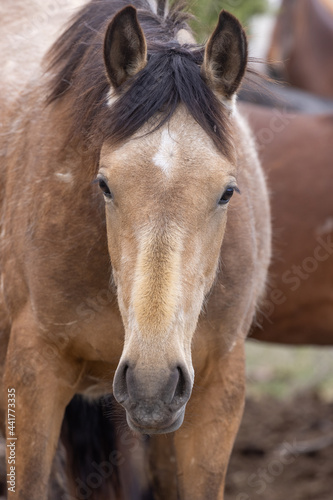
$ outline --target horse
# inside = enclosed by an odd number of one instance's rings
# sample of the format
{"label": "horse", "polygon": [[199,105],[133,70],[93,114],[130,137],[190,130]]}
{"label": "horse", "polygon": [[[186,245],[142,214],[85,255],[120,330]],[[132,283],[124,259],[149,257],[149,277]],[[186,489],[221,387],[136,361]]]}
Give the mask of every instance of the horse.
{"label": "horse", "polygon": [[255,339],[271,342],[300,345],[333,345],[333,299],[332,286],[333,264],[333,216],[331,159],[332,155],[333,113],[313,115],[289,113],[253,105],[242,103],[241,110],[247,117],[258,143],[259,154],[267,179],[271,195],[271,201],[273,232],[273,257],[269,272],[269,282],[267,295],[251,335]]}
{"label": "horse", "polygon": [[263,75],[256,78],[252,77],[250,82],[244,82],[241,87],[238,93],[238,100],[270,108],[277,108],[290,113],[321,114],[326,114],[333,111],[333,99],[325,98],[303,91],[298,88],[289,86],[281,85],[281,83],[276,81],[267,81]]}
{"label": "horse", "polygon": [[[107,498],[145,498],[147,484],[156,499],[223,499],[225,472],[244,406],[244,341],[264,293],[270,256],[271,225],[267,188],[249,128],[238,112],[235,97],[247,67],[247,42],[243,28],[235,17],[223,10],[206,46],[197,46],[188,26],[189,17],[180,4],[169,5],[163,0],[134,0],[130,6],[123,0],[93,0],[81,8],[41,62],[41,53],[48,48],[50,28],[36,34],[34,43],[23,43],[18,32],[10,66],[3,63],[4,73],[16,65],[17,87],[5,83],[1,91],[1,255],[0,320],[2,373],[2,422],[7,438],[8,499],[46,500],[51,479],[51,470],[65,413],[69,420],[70,404],[78,400],[91,404],[113,393],[116,418],[121,451],[114,448],[103,463],[90,462],[91,475],[69,479],[71,498],[95,497],[114,468],[131,471],[137,479],[123,479]],[[99,419],[89,428],[89,411],[77,411],[86,421],[72,454],[89,463],[82,441],[89,432],[104,431]],[[1,55],[6,61],[8,38],[3,39]],[[15,33],[15,19],[8,30]],[[147,470],[148,483],[141,478]]]}
{"label": "horse", "polygon": [[332,2],[328,0],[284,0],[276,23],[271,44],[268,53],[269,68],[273,77],[280,79],[304,90],[329,98],[333,98],[333,80],[332,57],[333,35],[333,11]]}

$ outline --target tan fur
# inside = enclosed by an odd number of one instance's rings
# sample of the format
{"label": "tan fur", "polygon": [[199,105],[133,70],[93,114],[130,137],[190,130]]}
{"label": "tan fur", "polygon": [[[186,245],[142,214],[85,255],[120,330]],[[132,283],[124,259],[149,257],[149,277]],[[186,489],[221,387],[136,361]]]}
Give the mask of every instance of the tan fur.
{"label": "tan fur", "polygon": [[[259,299],[263,295],[270,254],[270,219],[267,191],[249,132],[236,112],[229,119],[235,153],[228,159],[218,151],[210,138],[181,105],[163,128],[147,136],[149,122],[132,139],[116,148],[108,143],[103,144],[99,160],[99,170],[107,180],[114,198],[104,203],[92,173],[93,160],[82,144],[66,143],[70,108],[65,98],[45,108],[44,87],[34,81],[24,95],[19,96],[30,76],[18,90],[15,105],[4,108],[5,135],[0,135],[2,156],[0,173],[1,233],[1,276],[0,305],[1,359],[4,363],[2,400],[6,400],[8,386],[17,390],[17,493],[7,497],[18,500],[45,500],[50,469],[66,405],[77,392],[90,398],[111,392],[113,374],[123,361],[135,367],[147,400],[153,398],[156,381],[164,381],[179,364],[187,369],[193,390],[183,426],[169,436],[171,453],[166,460],[162,450],[155,456],[152,470],[170,466],[170,458],[175,458],[173,471],[164,475],[165,487],[161,488],[155,475],[154,493],[157,498],[189,500],[222,499],[225,471],[242,412],[244,397],[244,372],[243,345]],[[153,160],[159,149],[162,135],[168,129],[176,144],[171,175],[166,176]],[[226,187],[237,183],[243,194],[235,193],[228,206],[219,206],[218,202]],[[0,97],[6,102],[6,93],[13,95],[6,82]],[[151,444],[153,452],[161,440],[153,438]],[[116,288],[110,286],[111,271]],[[175,497],[168,492],[174,484]]]}
{"label": "tan fur", "polygon": [[[130,354],[136,358],[151,350],[151,334],[163,338],[167,332],[169,341],[163,348],[164,360],[160,361],[164,366],[173,355],[175,348],[171,338],[183,345],[185,359],[191,360],[190,346],[193,333],[205,294],[209,291],[215,277],[220,247],[226,223],[227,207],[220,207],[216,212],[215,204],[227,184],[236,180],[237,168],[217,155],[200,127],[190,118],[183,124],[183,112],[181,108],[164,129],[156,133],[154,137],[140,138],[140,151],[135,140],[114,151],[104,148],[101,155],[101,173],[108,178],[114,194],[114,204],[122,203],[115,210],[108,204],[106,205],[107,221],[110,225],[109,249],[118,286],[118,298],[126,329],[124,359]],[[176,140],[173,174],[168,178],[153,161],[165,129]],[[132,344],[137,345],[135,333],[145,338],[136,354]],[[147,186],[140,183],[141,176],[146,176],[151,180]],[[144,198],[146,205],[136,212],[136,208]],[[120,230],[124,238],[120,240],[113,236]],[[124,247],[135,241],[135,246],[126,251]],[[134,171],[130,159],[132,155],[136,158]],[[125,261],[121,259],[124,249],[127,256]],[[135,217],[130,223],[128,213]]]}
{"label": "tan fur", "polygon": [[140,246],[134,278],[134,285],[132,301],[134,314],[140,331],[144,334],[153,335],[159,334],[163,335],[167,332],[175,313],[176,306],[181,296],[180,284],[181,262],[181,243],[180,238],[173,234],[173,229],[167,226],[157,231],[162,234],[153,235],[156,232],[149,227],[147,238],[143,237]]}

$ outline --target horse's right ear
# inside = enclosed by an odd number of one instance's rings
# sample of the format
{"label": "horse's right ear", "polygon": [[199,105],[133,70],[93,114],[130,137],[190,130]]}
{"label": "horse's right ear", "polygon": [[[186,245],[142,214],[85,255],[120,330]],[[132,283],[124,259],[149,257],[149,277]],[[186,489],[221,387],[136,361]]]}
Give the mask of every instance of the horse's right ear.
{"label": "horse's right ear", "polygon": [[245,33],[239,21],[231,14],[223,10],[220,12],[218,24],[206,45],[204,59],[201,71],[207,82],[218,95],[225,99],[230,100],[237,90],[244,75],[247,63],[247,41]]}
{"label": "horse's right ear", "polygon": [[138,20],[136,9],[132,6],[127,6],[116,14],[110,23],[107,29],[104,41],[104,61],[108,77],[112,86],[116,88],[125,82],[129,77],[133,76],[141,70],[146,65],[147,59],[147,49],[145,37]]}

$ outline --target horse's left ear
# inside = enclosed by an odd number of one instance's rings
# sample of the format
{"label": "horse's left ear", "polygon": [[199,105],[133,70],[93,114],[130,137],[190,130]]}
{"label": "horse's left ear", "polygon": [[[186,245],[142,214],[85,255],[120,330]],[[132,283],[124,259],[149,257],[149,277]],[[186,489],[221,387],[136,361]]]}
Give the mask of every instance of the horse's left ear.
{"label": "horse's left ear", "polygon": [[239,21],[231,14],[222,10],[219,16],[218,24],[206,45],[204,59],[201,70],[204,77],[213,90],[222,97],[229,100],[237,90],[244,75],[247,63],[247,41],[245,33]]}
{"label": "horse's left ear", "polygon": [[145,37],[138,20],[136,10],[133,6],[129,5],[116,14],[110,23],[107,29],[104,41],[104,61],[108,76],[112,86],[116,88],[125,82],[129,77],[133,76],[141,70],[146,65],[147,59],[147,49]]}

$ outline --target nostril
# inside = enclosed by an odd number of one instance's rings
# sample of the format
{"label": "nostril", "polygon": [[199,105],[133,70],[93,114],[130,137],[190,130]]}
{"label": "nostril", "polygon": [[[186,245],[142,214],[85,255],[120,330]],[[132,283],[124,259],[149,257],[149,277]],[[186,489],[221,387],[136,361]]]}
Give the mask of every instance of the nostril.
{"label": "nostril", "polygon": [[118,403],[122,404],[128,398],[127,377],[129,366],[126,362],[117,367],[113,385],[113,390],[114,396]]}
{"label": "nostril", "polygon": [[178,384],[177,384],[175,392],[174,397],[180,398],[183,396],[186,389],[186,381],[182,370],[180,366],[177,367],[178,375]]}
{"label": "nostril", "polygon": [[188,400],[190,396],[191,392],[192,384],[189,376],[187,373],[186,367],[184,370],[181,366],[177,366],[178,378],[177,386],[176,386],[172,403],[172,409],[175,410],[179,408],[185,404]]}

